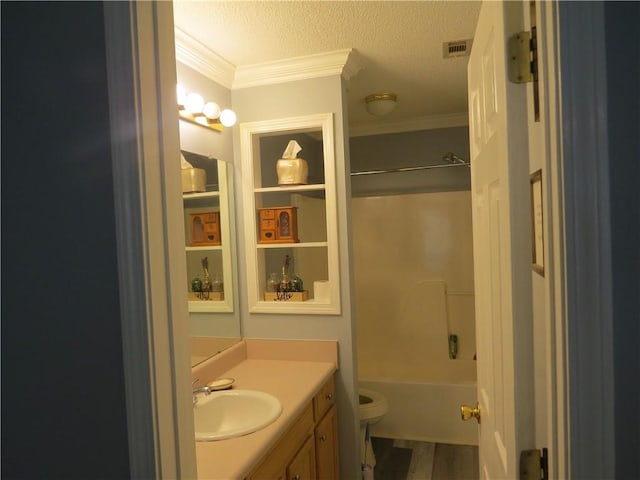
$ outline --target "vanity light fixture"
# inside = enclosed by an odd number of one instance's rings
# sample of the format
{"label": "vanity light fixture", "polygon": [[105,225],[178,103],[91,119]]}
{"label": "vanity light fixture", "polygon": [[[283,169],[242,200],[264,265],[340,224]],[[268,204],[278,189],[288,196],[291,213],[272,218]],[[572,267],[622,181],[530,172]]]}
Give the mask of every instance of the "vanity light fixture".
{"label": "vanity light fixture", "polygon": [[366,108],[369,113],[376,116],[383,116],[392,112],[397,105],[397,98],[396,94],[385,92],[381,93],[377,93],[365,96]]}
{"label": "vanity light fixture", "polygon": [[225,109],[220,112],[219,118],[222,125],[226,127],[230,127],[234,125],[236,122],[237,118],[235,112],[234,112],[230,109]]}
{"label": "vanity light fixture", "polygon": [[178,111],[181,118],[196,124],[218,131],[222,131],[223,127],[232,127],[236,122],[236,115],[232,110],[228,109],[221,110],[218,104],[211,101],[207,102],[201,95],[195,92],[188,93],[184,87],[177,85],[177,95]]}

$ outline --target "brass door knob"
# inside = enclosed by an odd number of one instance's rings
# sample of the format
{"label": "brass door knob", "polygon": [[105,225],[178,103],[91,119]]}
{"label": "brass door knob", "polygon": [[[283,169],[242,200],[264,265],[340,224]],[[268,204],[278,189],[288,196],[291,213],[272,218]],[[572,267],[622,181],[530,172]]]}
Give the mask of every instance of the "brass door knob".
{"label": "brass door knob", "polygon": [[472,418],[476,419],[479,424],[481,420],[481,415],[480,411],[479,404],[476,404],[476,407],[472,407],[465,405],[461,405],[460,409],[462,421],[466,421]]}

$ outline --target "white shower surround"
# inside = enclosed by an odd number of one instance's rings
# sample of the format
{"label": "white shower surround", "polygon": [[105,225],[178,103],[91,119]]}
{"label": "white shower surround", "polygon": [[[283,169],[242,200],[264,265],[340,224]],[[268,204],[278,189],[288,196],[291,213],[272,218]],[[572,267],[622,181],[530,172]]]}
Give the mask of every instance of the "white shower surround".
{"label": "white shower surround", "polygon": [[[358,357],[360,386],[381,392],[389,401],[389,413],[372,428],[375,436],[468,445],[477,445],[477,425],[473,422],[461,422],[460,404],[476,405],[476,377],[471,210],[470,191],[458,191],[359,198],[352,199],[353,217],[356,316],[358,331]],[[449,359],[448,334],[458,334],[459,354],[457,359]]]}
{"label": "white shower surround", "polygon": [[474,421],[461,421],[460,404],[475,405],[477,396],[475,383],[421,383],[390,380],[374,380],[370,381],[360,379],[360,387],[377,391],[385,396],[389,405],[388,413],[377,423],[371,426],[371,435],[380,437],[462,445],[478,445],[478,424]]}

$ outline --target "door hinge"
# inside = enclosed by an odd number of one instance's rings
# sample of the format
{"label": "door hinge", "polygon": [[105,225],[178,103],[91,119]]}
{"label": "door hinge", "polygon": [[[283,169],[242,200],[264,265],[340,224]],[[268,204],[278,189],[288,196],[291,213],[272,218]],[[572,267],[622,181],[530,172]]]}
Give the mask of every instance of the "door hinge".
{"label": "door hinge", "polygon": [[526,31],[520,32],[511,36],[508,41],[508,76],[510,81],[514,83],[525,83],[537,80],[538,67],[537,62],[537,39],[535,26],[531,31]]}
{"label": "door hinge", "polygon": [[548,448],[544,448],[541,450],[535,449],[522,451],[520,455],[520,469],[519,480],[548,480],[549,476],[548,469]]}

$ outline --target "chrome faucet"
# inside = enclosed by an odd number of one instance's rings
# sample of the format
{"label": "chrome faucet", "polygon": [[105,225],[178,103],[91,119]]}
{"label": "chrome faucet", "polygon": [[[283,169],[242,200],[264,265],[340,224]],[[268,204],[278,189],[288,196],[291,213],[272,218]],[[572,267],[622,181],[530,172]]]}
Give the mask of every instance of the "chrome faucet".
{"label": "chrome faucet", "polygon": [[195,379],[192,383],[192,388],[193,404],[194,406],[197,402],[197,394],[202,393],[206,394],[204,395],[209,395],[212,391],[212,390],[209,386],[204,386],[193,388],[193,385],[200,379]]}

